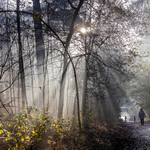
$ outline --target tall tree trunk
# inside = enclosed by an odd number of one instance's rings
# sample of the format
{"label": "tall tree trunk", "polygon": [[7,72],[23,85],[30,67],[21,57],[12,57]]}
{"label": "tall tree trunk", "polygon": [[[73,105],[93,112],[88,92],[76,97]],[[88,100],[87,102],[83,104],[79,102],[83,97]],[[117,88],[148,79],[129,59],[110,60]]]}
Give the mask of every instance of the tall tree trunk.
{"label": "tall tree trunk", "polygon": [[[85,66],[84,75],[83,87],[83,91],[82,95],[83,93],[82,98],[82,112],[83,122],[85,120],[86,110],[86,97],[87,93],[86,95],[87,91],[87,63],[88,59],[87,61],[87,56],[85,55]],[[85,37],[85,44],[84,42],[85,46],[85,54],[86,54],[87,53],[86,44],[86,34]]]}
{"label": "tall tree trunk", "polygon": [[63,110],[64,96],[65,86],[66,80],[67,66],[68,68],[67,62],[68,58],[67,57],[67,53],[65,52],[64,56],[64,60],[63,73],[61,81],[60,92],[59,104],[57,105],[59,105],[58,108],[58,118],[61,118],[63,114]]}
{"label": "tall tree trunk", "polygon": [[35,36],[36,44],[36,56],[37,60],[38,76],[38,81],[40,92],[39,100],[37,104],[40,109],[41,105],[40,100],[44,101],[43,102],[43,112],[45,109],[45,99],[43,97],[44,91],[43,87],[44,81],[44,66],[45,50],[44,43],[42,33],[42,25],[40,20],[39,19],[41,10],[39,0],[33,0],[33,5],[34,21]]}
{"label": "tall tree trunk", "polygon": [[76,85],[77,99],[77,105],[78,113],[79,125],[80,131],[81,129],[80,117],[79,110],[80,112],[79,107],[79,97],[78,92],[77,81],[75,68],[72,60],[70,56],[69,57],[68,49],[70,45],[70,42],[72,38],[72,36],[74,32],[74,25],[80,9],[83,4],[84,0],[80,0],[80,1],[77,8],[75,9],[74,13],[70,27],[70,31],[67,37],[65,45],[64,61],[63,69],[63,73],[61,81],[60,92],[59,106],[58,109],[58,118],[61,118],[63,113],[63,109],[64,97],[65,84],[66,80],[66,75],[68,64],[68,57],[67,59],[68,55],[71,62],[74,72],[75,81]]}
{"label": "tall tree trunk", "polygon": [[[9,68],[10,66],[9,73],[9,84],[11,84],[12,75],[11,74],[11,54],[12,56],[11,51],[11,47],[9,46],[9,42],[11,41],[7,40],[7,47],[9,55]],[[10,94],[10,104],[9,105],[11,110],[11,114],[13,114],[13,108],[11,107],[12,105],[12,100],[13,102],[12,97],[12,88],[11,86],[9,90]],[[8,25],[9,27],[8,22],[8,18],[6,14],[6,31],[8,36]],[[8,0],[7,1],[7,11],[8,9],[8,2],[9,4]]]}
{"label": "tall tree trunk", "polygon": [[17,0],[17,23],[18,37],[19,52],[19,70],[21,78],[21,86],[22,100],[22,108],[24,108],[27,103],[26,92],[25,79],[24,66],[23,62],[22,49],[21,35],[20,24],[20,14],[19,10],[20,0]]}
{"label": "tall tree trunk", "polygon": [[[87,46],[87,38],[86,34],[88,33],[85,33],[84,45],[85,47],[85,64],[84,77],[83,88],[82,103],[82,112],[83,122],[83,126],[86,127],[87,125],[87,119],[89,118],[86,118],[87,108],[87,101],[88,103],[87,94],[87,84],[89,77],[88,67],[89,57],[91,56],[87,55],[89,56],[86,55],[88,51],[89,52],[92,48],[93,49],[91,42],[91,37],[89,37],[89,41]],[[90,14],[89,18],[90,22],[90,28],[91,26],[91,12],[92,10],[90,6]],[[86,17],[86,12],[85,10],[85,15],[84,19],[85,19],[87,18]],[[92,4],[92,1],[90,0],[90,4]],[[85,24],[85,20],[84,21],[84,25]],[[91,32],[91,27],[90,30]],[[88,46],[88,50],[87,48]]]}
{"label": "tall tree trunk", "polygon": [[67,37],[66,42],[64,48],[65,46],[64,61],[63,73],[62,77],[60,91],[60,97],[58,111],[58,118],[62,117],[63,108],[64,98],[64,91],[66,79],[66,74],[68,65],[67,61],[68,63],[68,58],[67,58],[68,56],[72,65],[74,74],[75,81],[76,93],[77,97],[77,101],[78,117],[79,125],[79,129],[81,132],[81,127],[80,114],[79,101],[79,97],[78,88],[77,79],[75,67],[71,57],[69,53],[68,54],[68,49],[70,45],[71,40],[74,32],[74,25],[80,9],[83,4],[84,0],[80,0],[80,1],[77,8],[75,9],[73,17],[71,23],[70,27],[70,31]]}
{"label": "tall tree trunk", "polygon": [[35,102],[34,93],[34,82],[33,84],[34,80],[33,76],[32,63],[32,55],[31,57],[32,54],[30,50],[29,41],[28,36],[27,39],[28,45],[27,43],[28,47],[29,52],[28,50],[29,56],[29,58],[30,66],[29,66],[31,74],[31,82],[32,96],[32,105],[35,106],[36,106]]}

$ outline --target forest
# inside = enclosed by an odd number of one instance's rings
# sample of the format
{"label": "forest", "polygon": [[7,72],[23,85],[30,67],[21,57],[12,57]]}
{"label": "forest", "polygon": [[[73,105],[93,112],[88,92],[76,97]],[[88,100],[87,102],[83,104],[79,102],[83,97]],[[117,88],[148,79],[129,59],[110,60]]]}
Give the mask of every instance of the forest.
{"label": "forest", "polygon": [[[148,66],[150,65],[149,57],[150,37],[150,0],[0,0],[0,150],[46,150],[50,149],[71,150],[79,149],[92,150],[116,150],[116,148],[121,150],[127,146],[134,146],[128,143],[135,143],[135,138],[128,136],[133,132],[131,128],[119,122],[127,116],[128,121],[133,121],[133,115],[138,119],[138,112],[142,106],[146,114],[146,121],[149,121],[150,113],[150,83],[149,76],[150,70]],[[120,144],[118,141],[124,141]]]}

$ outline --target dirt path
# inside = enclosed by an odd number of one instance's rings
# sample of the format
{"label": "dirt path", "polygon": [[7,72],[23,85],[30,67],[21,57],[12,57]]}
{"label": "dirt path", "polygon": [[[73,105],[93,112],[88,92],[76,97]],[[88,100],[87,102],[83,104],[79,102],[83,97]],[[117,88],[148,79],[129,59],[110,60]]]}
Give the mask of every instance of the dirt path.
{"label": "dirt path", "polygon": [[142,138],[147,138],[147,141],[149,139],[150,141],[150,123],[145,123],[144,126],[140,126],[142,125],[138,122],[133,123],[135,122],[127,122],[126,125],[129,126],[133,127],[135,131],[134,130],[134,135],[137,136],[144,137]]}
{"label": "dirt path", "polygon": [[150,150],[150,123],[145,123],[144,126],[141,126],[140,122],[129,122],[125,123],[126,125],[132,127],[133,129],[133,134],[134,132],[133,136],[136,138],[137,142],[136,142],[137,144],[135,146],[135,150]]}

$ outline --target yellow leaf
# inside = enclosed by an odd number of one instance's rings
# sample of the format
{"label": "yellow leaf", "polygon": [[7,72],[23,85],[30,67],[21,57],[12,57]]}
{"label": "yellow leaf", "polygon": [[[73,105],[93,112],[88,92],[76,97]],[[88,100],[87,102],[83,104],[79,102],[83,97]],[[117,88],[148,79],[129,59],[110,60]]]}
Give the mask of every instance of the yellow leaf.
{"label": "yellow leaf", "polygon": [[53,12],[54,17],[56,14],[56,12]]}
{"label": "yellow leaf", "polygon": [[37,18],[38,21],[40,16],[41,15],[39,15],[35,18]]}
{"label": "yellow leaf", "polygon": [[46,142],[49,144],[52,142],[49,140]]}
{"label": "yellow leaf", "polygon": [[112,10],[112,12],[115,12],[116,11],[114,7]]}
{"label": "yellow leaf", "polygon": [[21,136],[22,134],[18,132],[17,135]]}
{"label": "yellow leaf", "polygon": [[20,141],[22,141],[23,143],[24,139],[23,136]]}
{"label": "yellow leaf", "polygon": [[28,136],[25,137],[26,140],[30,140],[30,137]]}
{"label": "yellow leaf", "polygon": [[0,135],[3,133],[5,132],[2,130],[0,130]]}
{"label": "yellow leaf", "polygon": [[8,137],[4,139],[6,140],[4,141],[7,141],[11,139]]}

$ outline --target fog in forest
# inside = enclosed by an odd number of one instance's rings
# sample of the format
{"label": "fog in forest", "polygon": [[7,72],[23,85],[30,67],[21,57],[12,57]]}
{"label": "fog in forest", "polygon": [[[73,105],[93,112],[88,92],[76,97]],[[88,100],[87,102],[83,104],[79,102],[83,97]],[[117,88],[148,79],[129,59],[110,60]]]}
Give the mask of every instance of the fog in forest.
{"label": "fog in forest", "polygon": [[138,113],[141,107],[145,110],[148,120],[150,116],[150,78],[149,74],[150,41],[150,12],[150,4],[148,0],[82,0],[78,1],[72,0],[5,0],[0,0],[0,57],[0,116],[3,121],[18,116],[29,116],[31,125],[35,116],[41,115],[44,119],[39,123],[40,127],[46,119],[50,117],[52,129],[60,120],[70,121],[70,129],[76,121],[79,131],[83,127],[88,126],[91,118],[96,122],[106,122],[117,123],[119,118],[124,120],[126,115],[128,121],[133,121],[134,116],[138,119]]}
{"label": "fog in forest", "polygon": [[[69,48],[66,54],[62,55],[66,48],[63,44],[64,39],[68,37],[64,34],[69,26],[64,22],[66,17],[70,18],[69,22],[71,22],[71,16],[65,16],[65,10],[58,10],[61,8],[60,4],[65,7],[69,7],[66,1],[58,2],[58,3],[51,1],[47,3],[43,1],[41,4],[35,1],[20,1],[20,9],[17,5],[17,2],[13,1],[1,1],[2,6],[1,11],[3,25],[1,25],[1,35],[5,35],[1,38],[1,60],[2,64],[1,73],[1,100],[6,107],[2,108],[2,112],[7,111],[15,114],[20,112],[25,106],[34,106],[53,117],[61,117],[65,118],[73,115],[77,115],[77,110],[86,107],[88,111],[92,110],[96,114],[102,118],[104,117],[106,112],[109,111],[115,115],[119,109],[128,111],[126,115],[130,117],[130,113],[137,115],[138,109],[140,106],[137,104],[141,97],[131,95],[137,90],[133,86],[139,86],[139,91],[142,87],[138,84],[144,80],[143,72],[148,75],[149,70],[144,67],[148,63],[149,57],[149,43],[148,26],[144,27],[141,25],[146,19],[141,18],[141,13],[144,16],[149,15],[143,11],[144,6],[148,10],[148,2],[141,1],[115,2],[118,7],[118,11],[114,3],[108,2],[112,11],[119,13],[119,5],[123,8],[128,9],[135,6],[139,8],[139,14],[136,16],[140,22],[138,26],[132,25],[132,20],[130,27],[126,25],[128,28],[127,34],[119,38],[126,49],[127,50],[117,52],[117,42],[121,42],[117,38],[111,46],[111,40],[105,44],[105,40],[108,36],[99,34],[101,42],[101,51],[98,52],[98,56],[95,55],[99,47],[97,42],[95,33],[99,30],[105,31],[106,28],[111,31],[113,27],[109,27],[106,22],[103,26],[96,27],[95,21],[99,24],[103,23],[95,20],[96,15],[92,17],[95,13],[93,9],[88,6],[81,8],[86,10],[90,8],[90,11],[86,11],[85,13],[81,13],[74,23],[76,31],[73,33],[71,41],[67,40]],[[125,67],[122,69],[132,70],[136,70],[133,79],[129,79],[128,75],[122,76],[121,73],[115,71],[118,66],[112,67],[108,65],[112,63],[117,63],[116,57],[125,57],[129,54],[128,58],[133,57],[131,53],[132,49],[136,49],[136,58],[134,58],[130,67],[129,68]],[[27,13],[26,12],[31,12],[38,11],[40,10],[45,11],[45,22],[40,21],[38,16],[33,16]],[[18,8],[22,11],[26,11],[24,14],[17,14],[20,19],[19,24],[15,24],[14,20],[16,16],[15,12],[9,12],[15,10]],[[47,8],[47,4],[52,4],[53,10],[57,9],[51,15],[51,7]],[[94,7],[102,6],[103,4],[99,3],[99,4],[93,1],[92,3]],[[61,31],[57,33],[57,27],[54,22],[59,22],[58,27]],[[19,52],[21,56],[21,61],[17,62],[18,54]],[[76,81],[78,88],[78,99],[76,93]],[[9,40],[5,40],[6,36],[5,36],[6,31],[9,38]],[[21,42],[17,46],[17,36]],[[97,62],[94,59],[101,59],[102,63]],[[47,21],[51,22],[49,27],[45,23]],[[124,18],[123,23],[130,24]],[[24,69],[18,75],[18,69]],[[130,112],[134,106],[135,108],[134,113]],[[122,82],[122,80],[128,79],[131,81]],[[103,51],[110,48],[111,52]],[[75,74],[72,65],[72,61],[75,68]],[[101,81],[95,82],[95,81],[97,77]],[[117,33],[121,29],[118,25]],[[2,14],[8,9],[8,13]],[[91,51],[93,51],[93,57],[91,56]],[[19,31],[18,36],[15,30]],[[92,37],[95,40],[92,44]],[[74,78],[76,73],[77,81]],[[133,106],[128,109],[128,105]],[[110,88],[113,84],[114,88]],[[41,36],[41,31],[44,34]],[[107,80],[109,85],[106,85]],[[136,13],[138,11],[133,9]],[[131,44],[135,42],[135,45]],[[73,57],[71,61],[69,59]],[[100,82],[106,82],[104,84]],[[128,88],[130,85],[130,91]],[[85,58],[85,53],[87,54]]]}

